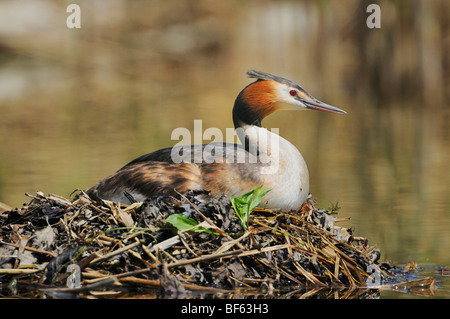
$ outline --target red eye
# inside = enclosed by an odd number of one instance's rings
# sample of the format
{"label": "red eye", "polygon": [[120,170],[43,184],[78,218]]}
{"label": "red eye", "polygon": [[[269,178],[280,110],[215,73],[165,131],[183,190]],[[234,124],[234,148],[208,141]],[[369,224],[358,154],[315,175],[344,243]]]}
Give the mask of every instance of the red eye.
{"label": "red eye", "polygon": [[291,96],[296,96],[297,95],[297,91],[295,90],[290,90],[290,92],[289,92]]}

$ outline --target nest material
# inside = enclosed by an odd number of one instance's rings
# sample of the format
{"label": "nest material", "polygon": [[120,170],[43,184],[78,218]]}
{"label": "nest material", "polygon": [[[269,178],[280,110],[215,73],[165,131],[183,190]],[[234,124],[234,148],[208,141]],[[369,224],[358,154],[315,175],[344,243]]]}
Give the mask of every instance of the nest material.
{"label": "nest material", "polygon": [[[309,289],[366,287],[370,279],[383,279],[389,276],[387,267],[376,264],[380,254],[376,246],[369,246],[367,239],[353,236],[351,230],[335,225],[339,220],[328,211],[316,209],[311,201],[304,204],[300,210],[284,213],[258,208],[254,210],[248,222],[248,231],[244,231],[227,197],[213,198],[205,191],[191,191],[178,198],[157,196],[128,206],[108,201],[95,202],[81,191],[73,202],[56,195],[39,193],[20,209],[9,210],[0,214],[0,278],[3,283],[10,282],[31,284],[48,294],[62,292],[84,293],[128,287],[144,287],[157,288],[159,295],[184,296],[195,290],[214,293],[223,293],[241,287],[267,292],[286,292],[305,287]],[[184,214],[199,224],[191,229],[177,230],[165,220],[171,214]]]}

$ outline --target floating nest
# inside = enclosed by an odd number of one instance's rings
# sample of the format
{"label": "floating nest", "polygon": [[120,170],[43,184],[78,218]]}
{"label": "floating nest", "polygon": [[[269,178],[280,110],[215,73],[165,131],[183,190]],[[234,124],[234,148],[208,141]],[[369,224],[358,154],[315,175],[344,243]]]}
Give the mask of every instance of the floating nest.
{"label": "floating nest", "polygon": [[[248,227],[245,231],[227,196],[217,199],[210,197],[208,191],[191,191],[176,198],[159,196],[128,205],[107,201],[94,201],[80,190],[72,201],[57,195],[38,193],[31,200],[20,209],[7,210],[0,213],[0,296],[57,297],[114,296],[129,295],[135,292],[157,298],[196,296],[204,294],[218,297],[228,295],[241,296],[257,294],[272,297],[306,297],[321,293],[323,297],[336,297],[336,292],[341,292],[340,297],[376,297],[379,289],[401,287],[398,283],[389,285],[389,281],[396,269],[387,263],[378,263],[380,252],[374,245],[369,245],[366,238],[354,236],[350,229],[336,225],[347,218],[338,218],[336,213],[316,208],[310,199],[299,210],[286,213],[258,208],[253,211],[248,222]],[[180,230],[167,221],[169,215],[180,214],[195,222],[191,227]],[[434,279],[427,278],[428,282],[413,282],[421,289],[434,290]]]}

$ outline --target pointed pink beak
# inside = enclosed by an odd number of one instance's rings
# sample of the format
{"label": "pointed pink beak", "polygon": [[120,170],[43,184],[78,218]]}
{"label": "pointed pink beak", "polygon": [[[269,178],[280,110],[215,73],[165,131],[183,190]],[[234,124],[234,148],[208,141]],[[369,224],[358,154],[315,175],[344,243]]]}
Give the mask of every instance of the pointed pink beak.
{"label": "pointed pink beak", "polygon": [[307,107],[309,109],[317,110],[332,113],[343,114],[347,114],[347,112],[343,110],[333,106],[329,105],[318,100],[313,98],[314,99],[301,99],[301,100]]}

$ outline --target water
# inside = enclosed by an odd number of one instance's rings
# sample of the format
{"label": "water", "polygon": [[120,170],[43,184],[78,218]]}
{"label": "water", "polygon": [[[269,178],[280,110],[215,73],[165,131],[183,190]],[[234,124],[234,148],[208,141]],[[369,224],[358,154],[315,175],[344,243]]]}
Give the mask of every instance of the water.
{"label": "water", "polygon": [[[5,1],[0,7],[0,201],[14,207],[28,201],[24,194],[40,191],[68,196],[75,188],[87,188],[138,156],[179,142],[170,139],[172,130],[179,127],[193,128],[195,119],[203,119],[203,127],[232,128],[231,111],[235,96],[250,81],[244,77],[247,69],[254,68],[284,76],[298,82],[317,98],[348,111],[346,116],[305,112],[279,112],[262,122],[268,128],[279,128],[280,134],[300,149],[309,167],[312,195],[324,209],[339,201],[340,217],[352,217],[342,224],[354,228],[355,234],[366,237],[382,251],[382,259],[398,264],[414,261],[426,268],[430,265],[429,275],[442,281],[435,297],[450,297],[447,277],[438,277],[432,267],[449,266],[450,234],[450,144],[447,70],[437,63],[450,57],[441,48],[446,30],[438,27],[446,21],[435,12],[445,11],[446,2],[420,2],[415,16],[418,38],[407,29],[408,11],[399,11],[396,17],[386,13],[381,30],[371,30],[358,26],[366,19],[358,1],[350,1],[345,10],[333,2],[322,5],[303,2],[277,4],[249,2],[245,5],[222,4],[212,9],[206,1],[193,8],[186,2],[155,2],[151,5],[134,5],[124,1],[110,2],[107,8],[80,0],[83,13],[82,29],[67,30],[65,7],[43,0],[32,7]],[[401,293],[381,292],[382,297],[403,298]],[[29,24],[7,23],[6,15]]]}
{"label": "water", "polygon": [[431,290],[418,291],[402,290],[382,290],[380,294],[380,298],[385,299],[429,299],[433,298],[440,299],[448,299],[450,294],[450,279],[448,275],[442,274],[441,269],[443,268],[432,265],[422,264],[419,270],[403,278],[410,281],[412,280],[429,277],[435,278],[436,282],[436,288]]}
{"label": "water", "polygon": [[416,288],[412,289],[401,286],[393,288],[383,288],[379,289],[371,287],[341,289],[334,289],[319,287],[315,288],[295,287],[287,287],[282,291],[277,291],[250,289],[245,287],[227,291],[213,292],[208,290],[202,291],[190,291],[178,296],[164,295],[162,289],[143,287],[116,287],[104,290],[71,293],[62,291],[48,291],[40,290],[38,285],[33,285],[15,282],[0,282],[0,296],[7,296],[11,298],[56,299],[74,299],[78,298],[101,299],[183,299],[187,298],[191,299],[278,299],[282,300],[291,299],[448,299],[450,292],[450,277],[441,273],[442,268],[431,265],[422,265],[419,270],[408,274],[400,274],[395,278],[390,279],[389,284],[402,283],[431,277],[436,280],[435,287]]}

